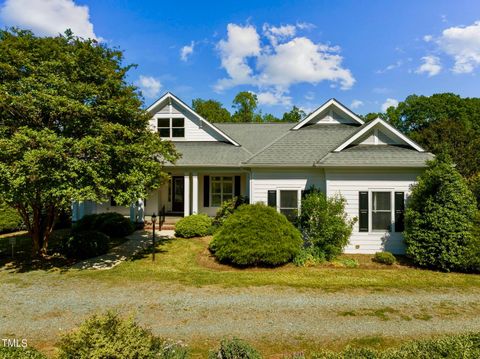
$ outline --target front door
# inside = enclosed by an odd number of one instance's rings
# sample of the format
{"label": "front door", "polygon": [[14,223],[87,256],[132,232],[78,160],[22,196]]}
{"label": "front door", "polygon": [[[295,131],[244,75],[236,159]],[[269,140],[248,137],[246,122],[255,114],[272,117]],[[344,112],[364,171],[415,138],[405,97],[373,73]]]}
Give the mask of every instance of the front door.
{"label": "front door", "polygon": [[172,212],[183,212],[184,210],[184,177],[182,176],[173,176],[172,179]]}

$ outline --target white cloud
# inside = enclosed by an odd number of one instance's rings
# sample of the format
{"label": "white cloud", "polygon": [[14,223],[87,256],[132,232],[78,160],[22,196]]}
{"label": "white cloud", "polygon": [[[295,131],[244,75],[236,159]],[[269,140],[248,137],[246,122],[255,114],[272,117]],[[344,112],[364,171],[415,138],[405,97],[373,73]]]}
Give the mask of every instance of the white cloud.
{"label": "white cloud", "polygon": [[306,100],[310,101],[314,99],[315,98],[315,94],[311,91],[308,92],[304,95],[306,96],[304,96]]}
{"label": "white cloud", "polygon": [[285,25],[277,27],[271,26],[268,24],[264,24],[262,30],[263,28],[263,33],[270,41],[274,46],[277,45],[278,41],[288,39],[293,37],[296,33],[296,26],[292,25]]}
{"label": "white cloud", "polygon": [[387,109],[392,106],[397,108],[399,101],[393,98],[387,98],[385,102],[381,105],[381,110],[382,112],[386,112]]}
{"label": "white cloud", "polygon": [[292,104],[292,98],[283,94],[282,92],[261,92],[257,94],[258,103],[261,105],[271,105],[269,106],[278,105],[291,106]]}
{"label": "white cloud", "polygon": [[425,42],[429,42],[432,41],[433,37],[432,35],[425,35],[423,38],[423,39]]}
{"label": "white cloud", "polygon": [[221,79],[216,85],[216,89],[220,91],[226,88],[242,84],[249,84],[251,81],[252,70],[247,63],[247,58],[253,56],[258,56],[260,53],[260,37],[254,27],[249,25],[244,27],[234,24],[228,24],[227,29],[227,40],[220,40],[217,46],[220,52],[222,66],[226,71],[230,78]]}
{"label": "white cloud", "polygon": [[448,55],[453,57],[455,62],[452,70],[455,73],[471,73],[476,67],[480,65],[480,21],[476,21],[472,25],[466,26],[451,27],[444,30],[441,36],[437,39],[437,43],[441,50]]}
{"label": "white cloud", "polygon": [[189,56],[193,54],[194,50],[195,42],[193,41],[189,44],[191,45],[186,45],[181,48],[180,52],[180,56],[181,60],[185,62],[187,61]]}
{"label": "white cloud", "polygon": [[351,104],[351,106],[350,104],[351,109],[356,109],[364,105],[364,102],[360,100],[354,99]]}
{"label": "white cloud", "polygon": [[[297,32],[301,29],[299,25],[285,25],[277,27],[265,24],[263,28],[262,36],[258,33],[256,28],[251,25],[242,26],[230,23],[227,27],[227,38],[220,41],[217,46],[220,53],[222,67],[226,70],[228,77],[219,80],[215,86],[216,91],[221,91],[239,85],[250,85],[258,87],[261,93],[275,94],[279,104],[285,103],[290,86],[297,83],[307,83],[316,84],[323,81],[329,81],[340,85],[341,89],[348,89],[352,87],[355,81],[350,71],[342,66],[343,59],[339,54],[340,48],[314,42],[305,36],[297,36]],[[268,95],[265,100],[273,101],[272,96]]]}
{"label": "white cloud", "polygon": [[377,74],[382,74],[395,69],[398,68],[403,65],[403,60],[399,60],[392,64],[389,65],[383,69],[379,70],[376,71]]}
{"label": "white cloud", "polygon": [[298,22],[296,25],[297,28],[301,30],[311,30],[317,27],[315,26],[317,25],[311,24],[313,23],[303,22]]}
{"label": "white cloud", "polygon": [[431,55],[427,56],[425,56],[421,58],[423,62],[415,71],[416,73],[421,74],[425,73],[430,77],[437,75],[440,71],[441,71],[442,67],[440,63],[440,59],[438,57]]}
{"label": "white cloud", "polygon": [[143,95],[148,98],[154,98],[159,96],[160,90],[162,86],[160,81],[153,77],[140,75],[139,79],[135,82],[135,85],[139,87],[142,92]]}
{"label": "white cloud", "polygon": [[75,4],[73,0],[6,0],[0,9],[0,20],[7,26],[14,26],[29,29],[39,36],[55,36],[59,34],[64,33],[66,29],[71,29],[75,36],[100,40],[103,40],[94,33],[93,25],[90,21],[88,6]]}

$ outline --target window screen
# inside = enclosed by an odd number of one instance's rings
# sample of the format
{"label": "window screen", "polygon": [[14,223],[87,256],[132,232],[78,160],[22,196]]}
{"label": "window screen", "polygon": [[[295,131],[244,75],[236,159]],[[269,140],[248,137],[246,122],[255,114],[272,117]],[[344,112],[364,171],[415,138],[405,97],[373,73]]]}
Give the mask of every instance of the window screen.
{"label": "window screen", "polygon": [[372,192],[372,230],[386,230],[390,231],[391,223],[391,192]]}
{"label": "window screen", "polygon": [[298,212],[298,190],[280,190],[280,212],[284,214],[285,216],[291,220],[297,216]]}

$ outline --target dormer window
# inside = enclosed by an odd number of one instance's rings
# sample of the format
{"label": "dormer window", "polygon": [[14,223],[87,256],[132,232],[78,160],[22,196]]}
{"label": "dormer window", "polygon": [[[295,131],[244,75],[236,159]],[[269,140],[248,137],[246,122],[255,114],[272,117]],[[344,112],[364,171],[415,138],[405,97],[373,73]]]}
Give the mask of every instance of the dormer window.
{"label": "dormer window", "polygon": [[182,117],[169,117],[167,118],[157,118],[157,127],[160,137],[165,138],[181,138],[185,137],[185,119]]}

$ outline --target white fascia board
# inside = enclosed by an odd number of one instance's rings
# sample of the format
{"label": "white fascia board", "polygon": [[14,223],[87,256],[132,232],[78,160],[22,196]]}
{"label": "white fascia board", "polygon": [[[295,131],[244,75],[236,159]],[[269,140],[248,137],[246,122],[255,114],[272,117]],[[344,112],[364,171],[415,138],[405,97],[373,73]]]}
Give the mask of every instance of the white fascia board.
{"label": "white fascia board", "polygon": [[310,114],[303,120],[293,127],[292,130],[298,130],[323,111],[327,108],[332,105],[334,106],[342,112],[343,112],[361,125],[365,123],[354,113],[345,106],[335,99],[333,98],[326,102]]}
{"label": "white fascia board", "polygon": [[231,143],[236,146],[240,146],[240,144],[235,141],[215,126],[213,125],[197,113],[181,100],[170,92],[168,92],[150,106],[147,108],[147,112],[151,112],[160,104],[168,98],[172,99],[176,102],[183,108],[194,115],[198,117],[201,121],[207,125],[220,135]]}
{"label": "white fascia board", "polygon": [[389,124],[380,118],[376,118],[376,119],[367,124],[364,128],[351,137],[335,149],[334,152],[339,152],[346,148],[349,145],[366,133],[368,131],[377,125],[381,125],[398,137],[403,141],[419,152],[425,152],[425,150],[394,127]]}

